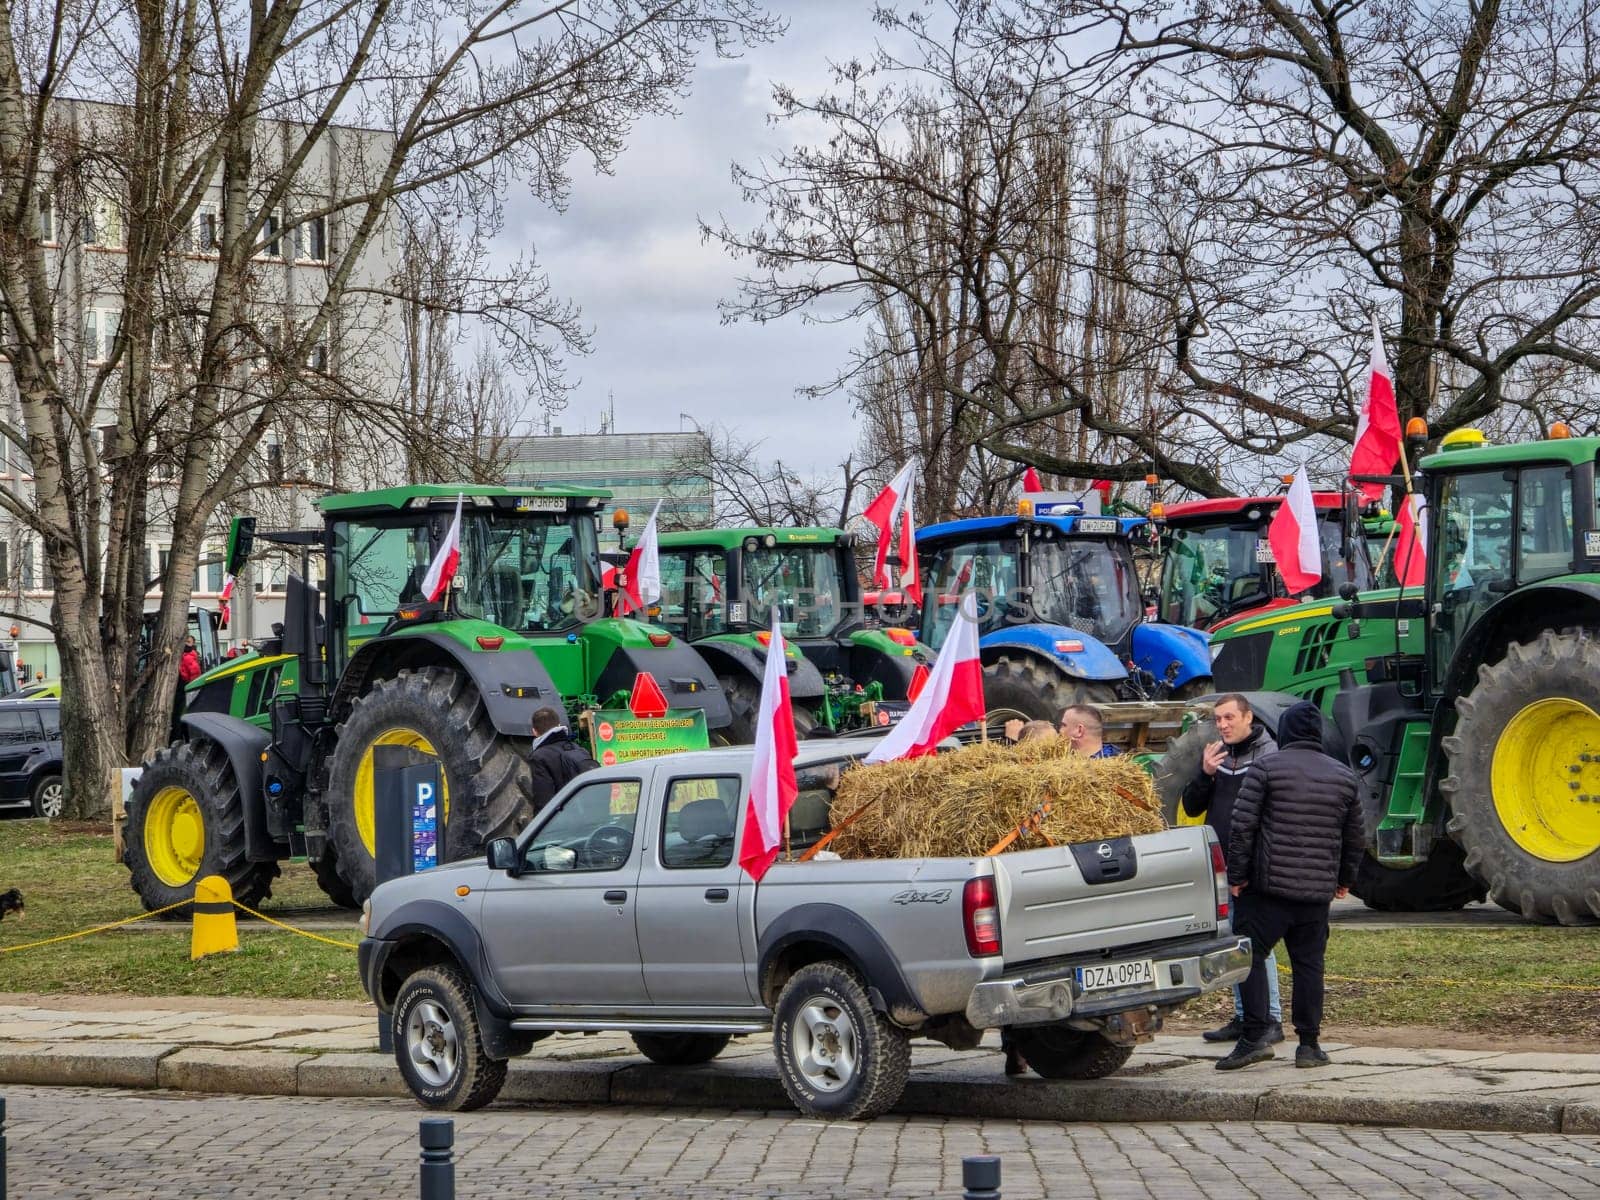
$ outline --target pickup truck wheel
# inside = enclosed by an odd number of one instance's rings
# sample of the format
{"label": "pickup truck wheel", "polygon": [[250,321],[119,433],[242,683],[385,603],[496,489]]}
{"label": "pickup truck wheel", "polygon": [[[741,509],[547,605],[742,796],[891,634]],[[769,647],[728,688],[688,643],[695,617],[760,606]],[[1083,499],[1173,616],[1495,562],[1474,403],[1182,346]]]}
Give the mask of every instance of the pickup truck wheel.
{"label": "pickup truck wheel", "polygon": [[824,961],[801,968],[786,981],[775,1006],[774,1045],[782,1083],[795,1106],[806,1115],[835,1119],[867,1119],[884,1113],[898,1101],[904,1089],[910,1061],[909,1035],[872,1008],[863,986],[853,971],[838,963]]}
{"label": "pickup truck wheel", "polygon": [[716,1034],[657,1034],[633,1033],[632,1039],[640,1053],[657,1064],[673,1066],[697,1065],[711,1061],[725,1048],[731,1039],[730,1035]]}
{"label": "pickup truck wheel", "polygon": [[1012,1042],[1031,1068],[1042,1077],[1051,1079],[1088,1080],[1102,1078],[1115,1072],[1125,1064],[1133,1053],[1134,1046],[1114,1044],[1097,1032],[1078,1030],[1056,1024],[1037,1027],[1017,1027],[1012,1030]]}
{"label": "pickup truck wheel", "polygon": [[484,1050],[469,983],[455,966],[433,966],[413,973],[400,986],[393,1013],[395,1059],[408,1088],[425,1107],[450,1111],[469,1111],[483,1107],[498,1095],[507,1077],[508,1062],[490,1058]]}

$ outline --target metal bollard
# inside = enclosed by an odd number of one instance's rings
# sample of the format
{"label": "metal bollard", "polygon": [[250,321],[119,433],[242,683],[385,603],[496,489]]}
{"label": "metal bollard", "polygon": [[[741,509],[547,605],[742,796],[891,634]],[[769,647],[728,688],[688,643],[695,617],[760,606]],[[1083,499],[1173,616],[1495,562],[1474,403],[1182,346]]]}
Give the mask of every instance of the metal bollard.
{"label": "metal bollard", "polygon": [[420,1163],[420,1200],[455,1200],[453,1149],[454,1131],[452,1120],[443,1118],[425,1118],[420,1121],[419,1137],[421,1146]]}
{"label": "metal bollard", "polygon": [[962,1157],[964,1200],[1001,1200],[1001,1159],[994,1155],[975,1155]]}

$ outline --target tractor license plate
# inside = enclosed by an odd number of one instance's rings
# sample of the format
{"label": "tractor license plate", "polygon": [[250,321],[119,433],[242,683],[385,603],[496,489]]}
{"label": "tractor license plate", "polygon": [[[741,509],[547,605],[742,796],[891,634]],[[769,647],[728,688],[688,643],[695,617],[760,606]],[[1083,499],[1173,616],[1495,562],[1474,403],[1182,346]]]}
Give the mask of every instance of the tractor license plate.
{"label": "tractor license plate", "polygon": [[1116,518],[1081,517],[1075,524],[1075,531],[1086,534],[1115,534],[1119,532],[1120,526]]}
{"label": "tractor license plate", "polygon": [[519,497],[517,501],[517,510],[527,512],[550,512],[563,513],[567,511],[567,499],[563,497]]}
{"label": "tractor license plate", "polygon": [[1154,983],[1153,960],[1136,960],[1134,961],[1080,967],[1076,969],[1077,981],[1081,990],[1085,992]]}

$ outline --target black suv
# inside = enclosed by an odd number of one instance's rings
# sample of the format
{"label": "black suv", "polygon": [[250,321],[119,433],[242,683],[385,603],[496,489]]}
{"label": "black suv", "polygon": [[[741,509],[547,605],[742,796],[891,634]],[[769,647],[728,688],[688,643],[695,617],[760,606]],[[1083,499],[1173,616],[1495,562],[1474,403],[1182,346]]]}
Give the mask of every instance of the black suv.
{"label": "black suv", "polygon": [[62,808],[62,741],[58,699],[35,700],[9,699],[0,702],[0,809],[29,806],[34,816],[55,818],[60,815]]}

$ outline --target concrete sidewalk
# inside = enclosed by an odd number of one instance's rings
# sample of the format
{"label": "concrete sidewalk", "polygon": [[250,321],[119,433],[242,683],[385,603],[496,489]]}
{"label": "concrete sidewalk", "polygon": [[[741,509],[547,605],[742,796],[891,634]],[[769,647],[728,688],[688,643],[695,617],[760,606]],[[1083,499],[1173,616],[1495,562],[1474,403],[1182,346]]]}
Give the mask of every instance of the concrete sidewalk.
{"label": "concrete sidewalk", "polygon": [[[1294,1069],[1292,1044],[1281,1046],[1275,1062],[1224,1075],[1212,1063],[1225,1050],[1193,1036],[1163,1036],[1141,1049],[1117,1076],[1092,1083],[1053,1083],[1034,1076],[1008,1080],[994,1038],[975,1052],[956,1052],[918,1041],[900,1113],[1086,1121],[1296,1121],[1524,1132],[1600,1133],[1600,1055],[1366,1048],[1325,1042],[1335,1065],[1314,1072]],[[62,998],[51,1007],[0,1004],[0,1083],[91,1085],[228,1093],[336,1096],[405,1096],[393,1059],[376,1052],[375,1012],[295,1012],[280,1002],[263,1013],[159,1007],[108,1009]],[[768,1035],[739,1038],[712,1065],[690,1068],[659,1067],[639,1057],[626,1035],[557,1035],[537,1044],[532,1054],[514,1063],[501,1103],[673,1105],[780,1110],[791,1107],[776,1077]]]}

